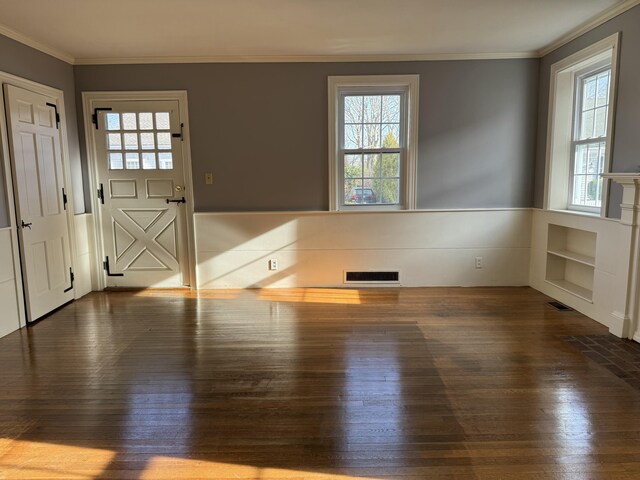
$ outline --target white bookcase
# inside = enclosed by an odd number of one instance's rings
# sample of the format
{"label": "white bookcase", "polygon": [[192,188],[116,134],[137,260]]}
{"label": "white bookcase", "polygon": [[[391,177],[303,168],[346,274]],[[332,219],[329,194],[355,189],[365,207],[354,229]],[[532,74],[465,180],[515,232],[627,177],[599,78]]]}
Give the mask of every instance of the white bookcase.
{"label": "white bookcase", "polygon": [[595,268],[595,258],[597,234],[593,232],[549,223],[548,230],[546,274],[546,281],[561,289],[566,291],[589,302],[593,302],[593,288]]}

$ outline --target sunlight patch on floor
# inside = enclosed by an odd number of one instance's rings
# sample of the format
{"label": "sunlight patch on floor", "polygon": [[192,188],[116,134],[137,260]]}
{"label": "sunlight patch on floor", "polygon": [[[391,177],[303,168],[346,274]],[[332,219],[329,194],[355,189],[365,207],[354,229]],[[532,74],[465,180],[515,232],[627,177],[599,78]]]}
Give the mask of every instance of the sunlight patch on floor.
{"label": "sunlight patch on floor", "polygon": [[258,300],[301,303],[349,304],[352,305],[358,305],[362,303],[359,291],[354,289],[305,288],[298,289],[259,289]]}

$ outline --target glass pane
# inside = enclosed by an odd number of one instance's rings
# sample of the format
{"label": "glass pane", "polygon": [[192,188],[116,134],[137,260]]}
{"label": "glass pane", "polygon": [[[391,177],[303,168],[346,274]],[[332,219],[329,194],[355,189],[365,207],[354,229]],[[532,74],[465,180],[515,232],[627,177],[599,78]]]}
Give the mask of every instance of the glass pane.
{"label": "glass pane", "polygon": [[122,120],[124,128],[124,130],[136,130],[137,128],[136,114],[134,113],[123,113],[122,116]]}
{"label": "glass pane", "polygon": [[137,133],[125,133],[124,135],[124,139],[125,149],[128,150],[134,150],[138,149],[138,137]]}
{"label": "glass pane", "polygon": [[146,152],[142,153],[142,163],[143,169],[156,169],[156,166],[155,153],[151,152]]}
{"label": "glass pane", "polygon": [[585,139],[592,138],[593,134],[594,120],[594,112],[595,111],[592,110],[582,113],[581,118],[581,125],[580,138],[581,140]]}
{"label": "glass pane", "polygon": [[154,134],[152,133],[140,133],[140,137],[141,147],[144,150],[154,149],[155,147],[154,138]]}
{"label": "glass pane", "polygon": [[355,178],[362,177],[362,155],[345,155],[344,162],[344,178]]}
{"label": "glass pane", "polygon": [[381,148],[381,124],[363,124],[364,140],[363,144],[364,148]]}
{"label": "glass pane", "polygon": [[129,169],[138,169],[140,168],[139,155],[138,153],[126,153],[126,168]]}
{"label": "glass pane", "polygon": [[382,148],[399,148],[399,140],[400,136],[399,131],[400,127],[399,124],[384,124],[382,127]]}
{"label": "glass pane", "polygon": [[157,133],[157,139],[158,149],[171,149],[171,134],[169,133]]}
{"label": "glass pane", "polygon": [[156,118],[156,129],[161,130],[166,130],[170,129],[170,117],[168,112],[159,112],[155,114]]}
{"label": "glass pane", "polygon": [[381,172],[380,155],[378,154],[370,154],[364,156],[363,177],[379,177]]}
{"label": "glass pane", "polygon": [[400,95],[387,95],[382,97],[382,116],[381,121],[384,123],[400,123]]}
{"label": "glass pane", "polygon": [[140,113],[139,116],[140,130],[152,130],[153,128],[153,117],[152,113],[146,112],[142,113]]}
{"label": "glass pane", "polygon": [[106,116],[106,120],[107,130],[120,130],[120,117],[118,113],[107,113]]}
{"label": "glass pane", "polygon": [[375,96],[364,96],[363,99],[364,108],[363,111],[363,123],[380,123],[382,120],[382,98],[379,94]]}
{"label": "glass pane", "polygon": [[358,193],[362,191],[362,179],[345,179],[344,190],[345,197],[344,204],[355,204],[362,203],[362,199],[360,194]]}
{"label": "glass pane", "polygon": [[380,194],[379,189],[379,179],[364,179],[363,181],[362,188],[360,192],[358,192],[362,199],[360,203],[369,204],[378,203]]}
{"label": "glass pane", "polygon": [[599,176],[592,175],[588,175],[586,178],[586,205],[595,207],[600,205],[600,196],[602,180]]}
{"label": "glass pane", "polygon": [[608,104],[609,85],[609,78],[610,76],[609,71],[600,73],[597,78],[596,102],[596,106],[602,106]]}
{"label": "glass pane", "polygon": [[362,123],[363,105],[363,96],[344,96],[344,123]]}
{"label": "glass pane", "polygon": [[596,88],[596,78],[590,76],[590,78],[583,80],[583,99],[581,111],[595,108]]}
{"label": "glass pane", "polygon": [[574,174],[578,175],[587,173],[588,155],[588,145],[577,145],[576,147],[574,167]]}
{"label": "glass pane", "polygon": [[124,168],[123,163],[123,158],[122,153],[109,153],[109,168],[112,170],[120,170]]}
{"label": "glass pane", "polygon": [[380,203],[387,204],[398,204],[400,196],[399,193],[399,179],[384,179],[380,182],[382,183],[381,190]]}
{"label": "glass pane", "polygon": [[355,125],[350,125],[345,125],[344,138],[344,149],[353,149],[362,148],[363,146],[362,125],[359,124]]}
{"label": "glass pane", "polygon": [[602,137],[606,135],[607,121],[607,114],[608,109],[605,105],[604,107],[600,107],[595,110],[595,129],[594,136],[595,138]]}
{"label": "glass pane", "polygon": [[576,205],[585,205],[586,191],[586,175],[577,175],[574,177],[573,188],[573,199],[572,203]]}
{"label": "glass pane", "polygon": [[173,169],[172,153],[168,152],[160,152],[159,154],[158,152],[159,167],[160,169],[167,170]]}
{"label": "glass pane", "polygon": [[113,150],[118,150],[122,149],[122,141],[121,134],[117,133],[118,134],[114,134],[110,133],[111,134],[107,134],[107,141],[108,149]]}
{"label": "glass pane", "polygon": [[382,157],[382,177],[399,177],[400,173],[399,164],[400,166],[399,154],[383,154]]}

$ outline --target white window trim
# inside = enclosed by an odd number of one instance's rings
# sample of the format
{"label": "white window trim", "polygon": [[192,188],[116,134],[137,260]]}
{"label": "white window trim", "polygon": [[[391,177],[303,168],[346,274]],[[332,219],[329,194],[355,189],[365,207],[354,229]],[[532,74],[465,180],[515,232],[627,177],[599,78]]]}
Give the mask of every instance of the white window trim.
{"label": "white window trim", "polygon": [[[609,58],[611,59],[610,97],[606,134],[607,142],[605,153],[604,173],[610,172],[614,134],[618,65],[619,43],[620,33],[618,32],[556,63],[551,66],[547,140],[544,208],[548,210],[569,210],[569,186],[570,168],[572,164],[571,153],[575,108],[574,104],[576,77],[584,72],[585,68]],[[603,183],[601,205],[600,209],[587,207],[580,209],[572,206],[570,211],[595,215],[605,217],[608,210],[610,180],[605,179]]]}
{"label": "white window trim", "polygon": [[407,142],[405,149],[405,161],[401,181],[403,185],[400,209],[406,210],[416,210],[417,184],[418,133],[418,116],[419,75],[377,75],[375,76],[328,76],[328,125],[329,147],[329,207],[330,211],[345,210],[389,210],[389,206],[379,205],[366,205],[343,208],[337,193],[342,191],[342,187],[339,183],[341,176],[338,169],[339,153],[339,127],[340,123],[338,118],[340,93],[349,89],[372,88],[401,88],[407,90],[407,110],[406,114]]}

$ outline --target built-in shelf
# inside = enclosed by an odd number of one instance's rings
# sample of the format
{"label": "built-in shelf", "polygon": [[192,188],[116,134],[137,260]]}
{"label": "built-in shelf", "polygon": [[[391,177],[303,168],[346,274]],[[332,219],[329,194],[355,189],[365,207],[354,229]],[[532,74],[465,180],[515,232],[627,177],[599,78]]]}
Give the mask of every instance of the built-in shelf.
{"label": "built-in shelf", "polygon": [[579,254],[571,251],[565,250],[558,250],[548,249],[548,253],[557,256],[593,267],[595,267],[595,257]]}
{"label": "built-in shelf", "polygon": [[547,250],[546,281],[551,284],[588,302],[593,302],[593,286],[595,274],[596,233],[584,230],[564,226],[549,224]]}

